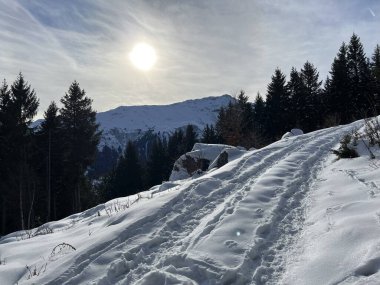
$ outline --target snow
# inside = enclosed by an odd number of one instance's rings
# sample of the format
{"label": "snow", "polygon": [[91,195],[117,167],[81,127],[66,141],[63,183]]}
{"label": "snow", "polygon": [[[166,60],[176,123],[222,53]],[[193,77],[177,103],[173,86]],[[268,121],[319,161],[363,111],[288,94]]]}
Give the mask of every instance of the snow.
{"label": "snow", "polygon": [[285,133],[282,137],[282,139],[284,139],[290,137],[296,136],[304,134],[302,130],[300,129],[293,129],[289,132]]}
{"label": "snow", "polygon": [[[351,124],[322,130],[281,140],[262,149],[246,151],[231,148],[227,151],[236,152],[236,158],[218,169],[212,168],[201,176],[163,183],[137,196],[119,198],[94,208],[48,224],[54,232],[29,238],[22,231],[3,237],[0,241],[0,261],[0,284],[238,284],[378,284],[380,276],[380,162],[378,158],[371,160],[363,142],[359,142],[358,150],[361,156],[357,158],[337,160],[330,150],[336,148],[343,135],[363,125],[362,120]],[[52,253],[53,249],[62,242],[73,246],[75,250],[67,246],[61,251]],[[194,150],[209,148],[205,153],[211,153],[212,146],[198,145]],[[31,276],[25,266],[37,269],[38,274]],[[376,157],[380,157],[380,149],[373,148]]]}
{"label": "snow", "polygon": [[196,163],[200,164],[200,160],[206,160],[210,163],[208,169],[216,168],[217,161],[221,153],[226,152],[228,155],[228,161],[230,162],[240,157],[247,151],[242,147],[235,147],[227,145],[221,144],[212,144],[196,143],[191,151],[181,156],[174,164],[173,169],[169,178],[170,181],[174,181],[186,179],[195,175],[199,176],[203,174],[199,172],[197,173],[194,172],[190,173],[188,167],[186,167],[186,163],[190,159],[194,160]]}
{"label": "snow", "polygon": [[101,112],[97,114],[97,121],[100,125],[100,128],[103,132],[99,148],[101,149],[106,145],[115,149],[124,148],[128,140],[135,140],[149,131],[163,135],[172,133],[176,129],[185,127],[190,124],[201,130],[208,124],[215,124],[218,112],[221,107],[225,106],[234,99],[229,94],[216,97],[208,97],[200,99],[189,100],[168,105],[121,106],[105,112]]}

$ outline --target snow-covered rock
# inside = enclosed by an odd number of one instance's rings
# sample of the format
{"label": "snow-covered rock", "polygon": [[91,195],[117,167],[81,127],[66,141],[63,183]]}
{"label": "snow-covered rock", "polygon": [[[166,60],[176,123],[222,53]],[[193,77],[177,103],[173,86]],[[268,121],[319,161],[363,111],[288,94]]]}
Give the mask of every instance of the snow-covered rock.
{"label": "snow-covered rock", "polygon": [[229,162],[234,161],[234,160],[239,158],[247,152],[247,150],[243,147],[229,147],[224,149],[223,149],[220,154],[216,157],[212,163],[210,164],[209,169],[218,168]]}
{"label": "snow-covered rock", "polygon": [[172,172],[170,176],[169,181],[173,181],[185,179],[190,177],[194,175],[198,170],[203,171],[208,170],[209,166],[220,154],[224,149],[235,148],[227,145],[219,144],[212,144],[196,143],[193,147],[192,151],[182,155],[174,164]]}
{"label": "snow-covered rock", "polygon": [[302,135],[304,134],[302,130],[300,129],[293,129],[289,132],[285,133],[282,137],[282,139],[290,137]]}

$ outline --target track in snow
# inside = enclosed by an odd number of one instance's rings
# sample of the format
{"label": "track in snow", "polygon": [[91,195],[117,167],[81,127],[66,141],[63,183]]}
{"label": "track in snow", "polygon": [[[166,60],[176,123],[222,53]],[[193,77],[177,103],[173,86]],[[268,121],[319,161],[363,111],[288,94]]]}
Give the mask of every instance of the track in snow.
{"label": "track in snow", "polygon": [[[187,187],[183,187],[174,198],[165,204],[153,215],[145,217],[128,227],[115,239],[93,247],[91,251],[79,256],[65,273],[48,284],[91,284],[88,276],[93,276],[92,284],[149,284],[164,281],[188,284],[274,284],[281,275],[284,263],[284,253],[293,242],[294,236],[302,228],[303,214],[303,200],[315,178],[326,156],[334,145],[338,143],[343,133],[349,130],[350,126],[317,131],[311,134],[280,141],[268,147],[246,155],[226,171],[222,169],[194,180]],[[105,272],[99,274],[97,265],[104,263],[104,260],[113,260]],[[231,227],[239,229],[239,235],[232,239],[229,234]],[[222,250],[223,259],[219,259]]]}

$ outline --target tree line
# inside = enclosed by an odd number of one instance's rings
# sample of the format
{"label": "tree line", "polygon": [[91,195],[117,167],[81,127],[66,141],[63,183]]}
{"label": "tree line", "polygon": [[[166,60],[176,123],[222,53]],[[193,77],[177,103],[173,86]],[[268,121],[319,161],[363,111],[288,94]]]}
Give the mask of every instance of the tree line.
{"label": "tree line", "polygon": [[148,159],[143,159],[139,152],[135,142],[129,141],[123,153],[111,171],[106,175],[102,177],[100,182],[97,186],[97,193],[99,193],[102,201],[107,201],[113,198],[135,194],[168,180],[172,170],[175,161],[183,154],[190,151],[198,140],[198,135],[193,125],[188,125],[185,130],[179,129],[175,130],[172,134],[167,137],[157,134],[154,139],[148,150]]}
{"label": "tree line", "polygon": [[0,219],[1,223],[0,235],[16,230],[25,230],[49,221],[59,219],[88,207],[91,200],[90,183],[85,174],[87,168],[93,162],[95,153],[100,137],[96,120],[96,115],[91,106],[92,100],[87,97],[76,81],[72,83],[67,92],[61,99],[62,108],[58,108],[55,102],[51,103],[44,114],[44,119],[39,128],[32,129],[32,120],[37,113],[39,101],[35,92],[20,73],[17,78],[10,87],[4,79],[0,89],[0,198],[1,204]]}
{"label": "tree line", "polygon": [[210,138],[205,142],[219,142],[231,145],[240,145],[247,148],[254,147],[261,147],[278,139],[293,128],[299,128],[306,132],[313,131],[324,127],[328,127],[351,122],[357,119],[379,114],[380,110],[380,45],[376,46],[370,59],[366,57],[362,43],[357,35],[353,34],[348,44],[343,42],[332,64],[331,69],[323,85],[316,67],[308,61],[303,66],[299,72],[295,67],[292,67],[288,82],[285,74],[277,67],[267,87],[266,100],[258,93],[252,105],[243,91],[239,94],[236,101],[221,109],[215,126],[206,126]]}

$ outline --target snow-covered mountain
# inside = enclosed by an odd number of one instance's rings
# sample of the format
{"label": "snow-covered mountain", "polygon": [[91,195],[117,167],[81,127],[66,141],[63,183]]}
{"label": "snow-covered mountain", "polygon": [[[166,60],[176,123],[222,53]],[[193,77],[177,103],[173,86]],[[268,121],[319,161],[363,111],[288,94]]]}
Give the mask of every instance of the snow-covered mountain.
{"label": "snow-covered mountain", "polygon": [[162,135],[167,135],[179,128],[183,128],[190,124],[194,125],[200,132],[206,125],[215,123],[218,111],[221,107],[226,106],[233,98],[229,95],[214,97],[208,97],[200,99],[194,99],[168,105],[123,106],[105,112],[97,113],[97,120],[103,132],[102,138],[99,147],[101,149],[106,145],[116,149],[124,147],[129,139],[134,140],[142,137],[148,132],[158,133]]}
{"label": "snow-covered mountain", "polygon": [[363,125],[363,120],[348,125],[335,127],[297,136],[285,138],[262,149],[242,152],[240,156],[218,169],[212,168],[199,177],[163,183],[137,196],[119,198],[56,222],[51,222],[35,230],[10,234],[0,239],[0,284],[174,284],[290,284],[294,285],[347,284],[380,284],[380,173],[379,148],[372,149],[377,158],[370,160],[366,148],[358,146],[360,157],[353,159],[342,159],[337,161],[330,149],[336,148],[343,135]]}

